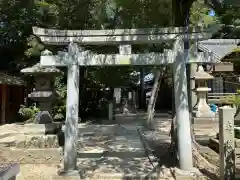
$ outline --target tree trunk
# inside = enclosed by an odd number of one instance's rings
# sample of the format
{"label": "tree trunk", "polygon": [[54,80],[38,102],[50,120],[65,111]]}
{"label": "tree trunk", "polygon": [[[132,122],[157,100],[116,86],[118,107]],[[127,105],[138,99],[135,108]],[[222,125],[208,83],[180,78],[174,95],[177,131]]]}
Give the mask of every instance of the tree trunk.
{"label": "tree trunk", "polygon": [[185,21],[186,23],[187,18],[189,18],[188,16],[192,3],[196,0],[173,0],[172,2],[173,22],[174,26],[179,27],[186,26]]}
{"label": "tree trunk", "polygon": [[153,120],[155,108],[156,101],[158,97],[158,93],[161,85],[162,79],[163,81],[163,76],[166,71],[166,67],[165,67],[161,70],[163,71],[159,70],[158,70],[156,75],[152,91],[150,99],[148,103],[147,116],[147,127],[151,129],[153,128]]}
{"label": "tree trunk", "polygon": [[141,67],[140,70],[140,87],[139,102],[139,109],[145,110],[146,108],[146,101],[145,86],[144,78],[145,76],[145,72],[143,67]]}

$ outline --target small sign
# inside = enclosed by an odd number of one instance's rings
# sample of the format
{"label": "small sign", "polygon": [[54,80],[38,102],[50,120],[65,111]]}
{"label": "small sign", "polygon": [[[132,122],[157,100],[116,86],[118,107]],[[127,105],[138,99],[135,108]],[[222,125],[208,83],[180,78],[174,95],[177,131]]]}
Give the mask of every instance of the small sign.
{"label": "small sign", "polygon": [[209,12],[209,16],[214,17],[215,16],[215,12],[212,8]]}
{"label": "small sign", "polygon": [[123,65],[127,65],[131,64],[130,61],[131,63],[130,58],[129,56],[122,56],[124,57],[120,57],[119,62],[119,64]]}

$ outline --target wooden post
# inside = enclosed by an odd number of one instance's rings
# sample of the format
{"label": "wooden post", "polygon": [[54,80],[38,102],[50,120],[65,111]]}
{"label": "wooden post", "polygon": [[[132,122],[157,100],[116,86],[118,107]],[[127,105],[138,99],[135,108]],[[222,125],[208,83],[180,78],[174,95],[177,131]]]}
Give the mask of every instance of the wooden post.
{"label": "wooden post", "polygon": [[116,100],[116,104],[118,104],[118,106],[121,102],[121,88],[114,88],[114,97]]}
{"label": "wooden post", "polygon": [[220,180],[234,180],[235,178],[235,149],[234,130],[234,115],[236,111],[235,108],[227,107],[222,107],[220,108],[219,109],[219,146],[220,166]]}
{"label": "wooden post", "polygon": [[181,38],[177,39],[174,45],[174,49],[173,49],[176,54],[176,59],[173,65],[174,87],[175,102],[176,118],[177,127],[178,143],[179,155],[180,169],[185,170],[192,170],[193,166],[192,151],[192,146],[190,124],[190,117],[188,105],[188,93],[187,86],[186,67],[186,63],[184,57],[184,43]]}
{"label": "wooden post", "polygon": [[145,110],[146,106],[146,102],[145,87],[144,77],[145,77],[144,67],[141,67],[140,70],[140,87],[139,102],[139,108]]}
{"label": "wooden post", "polygon": [[2,98],[1,105],[2,103],[1,108],[1,122],[2,120],[1,124],[5,124],[6,122],[6,110],[7,96],[7,86],[4,84],[2,84],[2,95],[1,93]]}
{"label": "wooden post", "polygon": [[195,79],[192,78],[194,77],[196,70],[197,72],[197,64],[195,63],[191,63],[190,65],[189,63],[190,79],[189,88],[190,94],[189,92],[190,96],[189,95],[190,99],[189,103],[190,109],[191,113],[193,109],[197,102],[197,98],[196,94],[193,90],[195,87]]}
{"label": "wooden post", "polygon": [[113,119],[113,110],[114,112],[113,107],[113,101],[112,99],[109,103],[108,108],[108,118],[111,122]]}

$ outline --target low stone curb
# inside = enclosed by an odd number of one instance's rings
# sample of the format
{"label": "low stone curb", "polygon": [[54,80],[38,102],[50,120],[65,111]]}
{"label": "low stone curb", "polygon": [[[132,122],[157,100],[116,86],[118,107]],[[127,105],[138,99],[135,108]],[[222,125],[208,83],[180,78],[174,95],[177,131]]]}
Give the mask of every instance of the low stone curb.
{"label": "low stone curb", "polygon": [[20,167],[19,164],[15,163],[16,164],[4,164],[0,165],[0,180],[15,180],[15,179],[17,175],[20,171]]}
{"label": "low stone curb", "polygon": [[21,135],[17,135],[0,139],[0,145],[2,145],[6,147],[26,148],[58,148],[59,146],[58,138],[57,135],[25,135],[19,134]]}
{"label": "low stone curb", "polygon": [[17,162],[21,164],[52,164],[56,163],[58,164],[61,162],[62,158],[62,150],[61,148],[55,149],[28,149],[6,148],[5,150],[1,149],[2,151],[2,156],[7,157],[9,162]]}

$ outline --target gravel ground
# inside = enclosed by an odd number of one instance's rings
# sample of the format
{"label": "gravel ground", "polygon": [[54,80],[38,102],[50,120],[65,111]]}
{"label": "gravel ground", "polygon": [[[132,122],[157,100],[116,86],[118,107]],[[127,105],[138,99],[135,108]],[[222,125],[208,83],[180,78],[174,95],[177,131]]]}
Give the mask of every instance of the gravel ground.
{"label": "gravel ground", "polygon": [[42,164],[34,165],[36,164],[24,164],[20,165],[20,172],[16,179],[17,180],[79,180],[80,178],[79,176],[73,177],[61,177],[57,175],[57,173],[58,165],[54,164],[50,165]]}
{"label": "gravel ground", "polygon": [[[58,176],[57,172],[59,168],[59,164],[21,164],[20,167],[20,172],[18,176],[17,175],[17,180],[76,180],[80,179],[80,176],[72,177],[62,177]],[[187,178],[182,176],[181,171],[180,171],[176,168],[172,168],[162,167],[161,172],[161,180],[168,179],[183,179],[190,180],[190,179],[194,180],[205,179],[209,179],[205,176],[204,176],[200,173],[195,173],[187,176]],[[85,179],[91,179],[95,180],[100,179],[110,179],[114,180],[115,179],[119,179],[117,180],[124,179],[119,177],[117,178],[114,177],[114,174],[110,174],[111,178],[107,178],[108,175],[106,174],[102,176],[99,176],[99,174],[92,174],[92,177],[86,176]],[[159,122],[158,126],[161,131],[166,131],[164,132],[169,133],[170,128],[171,124],[170,121],[166,121],[162,122]],[[1,147],[0,149],[0,164],[7,163],[7,159],[9,158],[1,156]],[[177,176],[179,178],[177,178],[173,176]]]}

